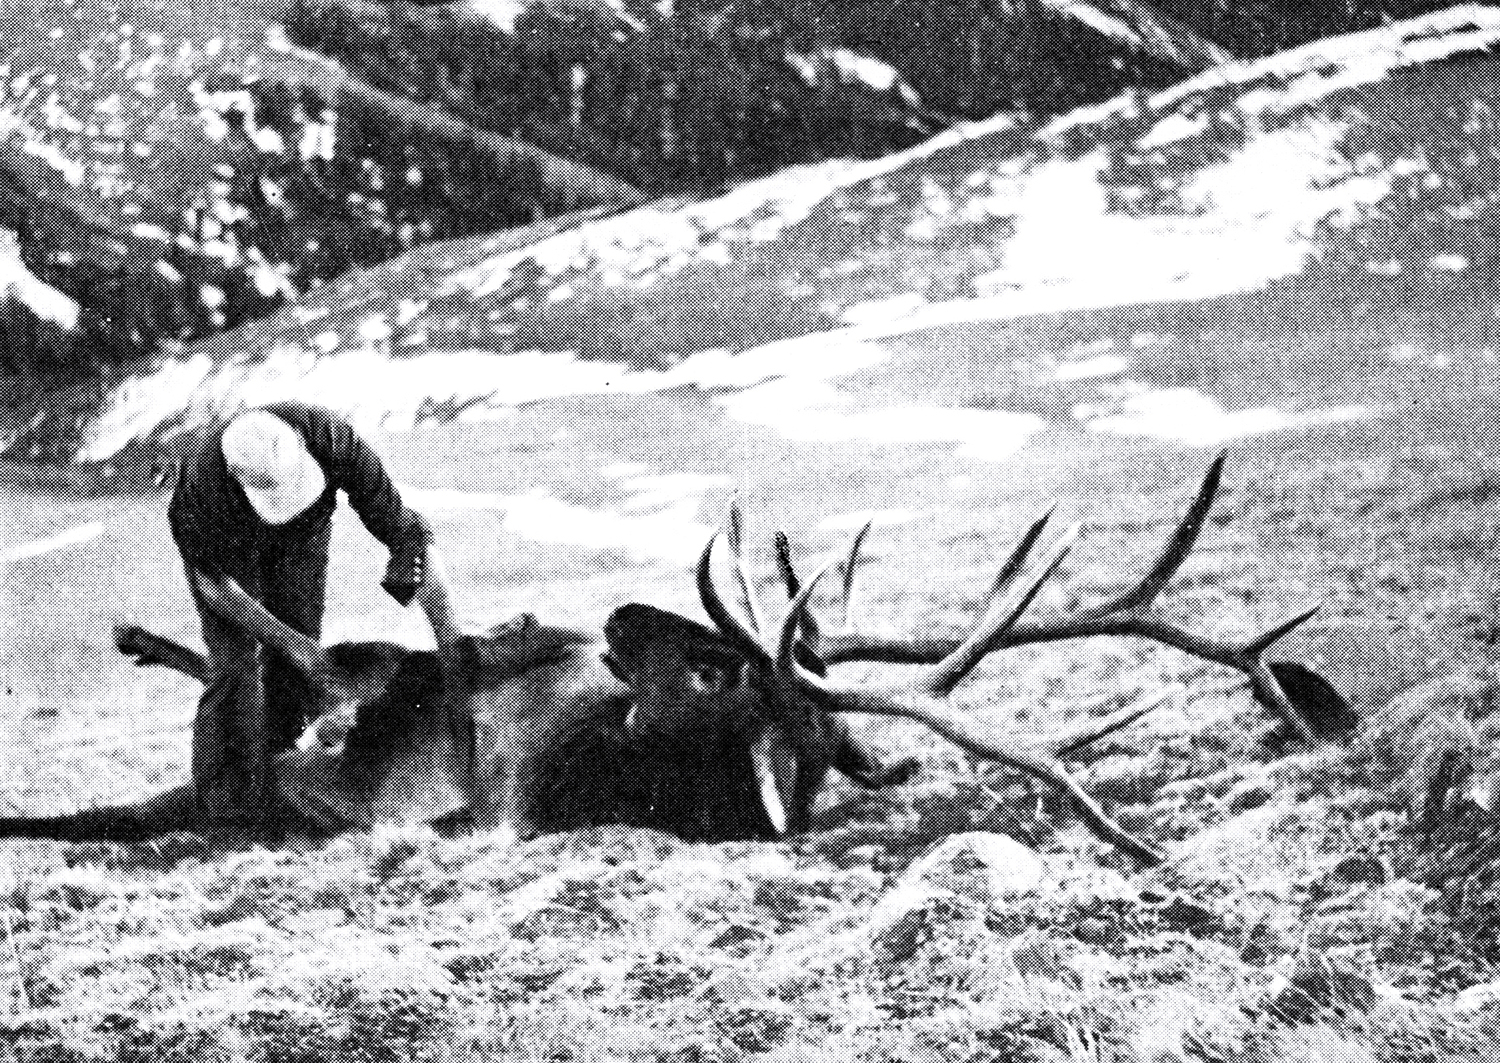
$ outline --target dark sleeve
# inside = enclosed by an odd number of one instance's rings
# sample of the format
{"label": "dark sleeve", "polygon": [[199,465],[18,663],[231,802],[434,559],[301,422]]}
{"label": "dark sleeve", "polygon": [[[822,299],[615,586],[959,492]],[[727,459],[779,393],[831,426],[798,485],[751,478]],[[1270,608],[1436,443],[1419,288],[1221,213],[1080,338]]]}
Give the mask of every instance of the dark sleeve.
{"label": "dark sleeve", "polygon": [[[334,487],[342,489],[366,528],[393,553],[414,554],[424,549],[432,540],[430,527],[423,517],[405,505],[398,490],[377,454],[342,417],[314,406],[297,409],[310,450]],[[280,407],[269,407],[274,413],[283,414]]]}
{"label": "dark sleeve", "polygon": [[184,561],[193,568],[210,575],[240,574],[222,571],[229,560],[237,556],[241,546],[238,523],[233,516],[233,502],[228,483],[228,475],[218,444],[221,427],[206,432],[185,460],[169,506],[168,517],[172,537]]}

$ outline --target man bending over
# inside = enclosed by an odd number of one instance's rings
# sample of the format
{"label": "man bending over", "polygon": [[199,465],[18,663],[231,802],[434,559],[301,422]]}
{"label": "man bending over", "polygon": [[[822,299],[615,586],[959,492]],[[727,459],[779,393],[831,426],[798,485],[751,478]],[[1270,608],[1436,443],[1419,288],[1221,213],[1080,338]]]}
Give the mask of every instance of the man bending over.
{"label": "man bending over", "polygon": [[207,650],[208,673],[194,725],[191,771],[199,803],[220,831],[262,838],[274,834],[276,796],[271,768],[275,755],[291,747],[304,726],[305,683],[276,655],[262,653],[243,619],[214,611],[235,612],[216,589],[234,582],[278,619],[312,639],[320,639],[333,512],[341,489],[366,528],[391,551],[383,587],[403,607],[417,597],[441,646],[453,645],[458,636],[445,576],[426,520],[406,506],[378,456],[343,418],[323,408],[287,401],[239,414],[208,432],[197,451],[186,460],[169,508],[170,529],[186,567]]}

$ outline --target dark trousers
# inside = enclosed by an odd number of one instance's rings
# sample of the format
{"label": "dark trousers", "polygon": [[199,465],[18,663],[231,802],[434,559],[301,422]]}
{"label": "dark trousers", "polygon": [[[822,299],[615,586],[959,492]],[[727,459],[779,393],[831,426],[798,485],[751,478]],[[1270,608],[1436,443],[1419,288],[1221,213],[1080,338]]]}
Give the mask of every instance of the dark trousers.
{"label": "dark trousers", "polygon": [[[292,746],[304,726],[308,688],[304,681],[280,656],[270,652],[206,607],[194,588],[207,654],[208,673],[194,725],[191,769],[198,800],[207,815],[226,829],[257,831],[268,827],[276,806],[271,767],[274,756]],[[221,568],[278,619],[315,640],[321,636],[331,523],[326,523],[293,540],[272,544]]]}

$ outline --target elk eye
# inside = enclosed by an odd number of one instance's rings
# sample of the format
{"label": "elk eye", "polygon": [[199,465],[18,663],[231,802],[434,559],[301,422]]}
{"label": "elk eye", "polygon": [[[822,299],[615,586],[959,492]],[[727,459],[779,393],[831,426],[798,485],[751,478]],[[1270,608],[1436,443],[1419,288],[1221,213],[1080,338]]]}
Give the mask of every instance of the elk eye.
{"label": "elk eye", "polygon": [[689,667],[689,673],[693,687],[699,692],[712,693],[722,693],[739,687],[743,674],[743,664],[728,668],[704,664],[696,664]]}

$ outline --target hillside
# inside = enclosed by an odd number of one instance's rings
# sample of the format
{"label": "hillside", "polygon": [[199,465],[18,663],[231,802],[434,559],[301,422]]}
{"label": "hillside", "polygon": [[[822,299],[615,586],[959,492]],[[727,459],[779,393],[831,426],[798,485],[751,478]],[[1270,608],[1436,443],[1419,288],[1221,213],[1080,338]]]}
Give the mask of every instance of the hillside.
{"label": "hillside", "polygon": [[[1491,8],[1461,7],[1426,19],[1315,44],[1259,62],[1223,67],[1147,99],[1128,97],[1027,131],[1004,119],[961,127],[902,154],[866,163],[831,163],[769,177],[703,203],[657,205],[527,243],[525,232],[435,245],[339,281],[278,314],[126,374],[99,400],[94,387],[8,432],[7,452],[17,457],[72,452],[85,461],[107,461],[135,443],[169,438],[227,405],[294,393],[342,406],[389,427],[458,415],[474,419],[544,395],[666,389],[685,383],[739,387],[782,375],[788,362],[816,375],[839,372],[838,350],[859,363],[859,341],[952,320],[1002,318],[1060,308],[1193,298],[1264,288],[1296,307],[1325,302],[1352,310],[1401,304],[1406,321],[1486,321],[1493,208],[1488,188],[1496,164],[1494,76],[1482,54],[1500,28]],[[767,343],[818,334],[819,359]]]}
{"label": "hillside", "polygon": [[11,417],[28,417],[54,387],[96,383],[95,366],[134,363],[165,343],[197,338],[271,311],[291,297],[355,265],[376,263],[431,238],[485,232],[596,204],[637,204],[642,198],[630,185],[517,140],[484,132],[352,78],[327,58],[291,44],[276,4],[83,4],[57,0],[29,0],[0,10],[0,29],[9,45],[0,68],[0,221],[7,235],[0,263],[5,291],[0,391]]}
{"label": "hillside", "polygon": [[[20,0],[0,14],[10,47],[0,81],[0,227],[16,236],[4,254],[0,399],[6,425],[28,422],[39,406],[69,420],[107,369],[136,372],[150,356],[264,315],[354,266],[369,266],[425,243],[506,229],[596,206],[615,209],[665,194],[700,193],[797,163],[844,155],[871,156],[914,144],[956,120],[947,103],[927,104],[900,72],[934,43],[885,32],[870,11],[852,11],[834,33],[818,11],[755,9],[734,20],[694,8],[593,9],[559,0],[479,10],[458,2],[431,8],[353,0],[299,0],[172,7],[136,0],[87,5],[60,0]],[[1187,28],[1132,1],[1060,5],[1031,0],[965,30],[971,54],[1020,63],[1016,69],[928,71],[923,91],[946,99],[948,79],[965,84],[961,113],[1048,112],[1106,98],[1124,86],[1160,87],[1227,57]],[[949,46],[951,19],[932,29]],[[868,33],[888,44],[870,55]]]}

